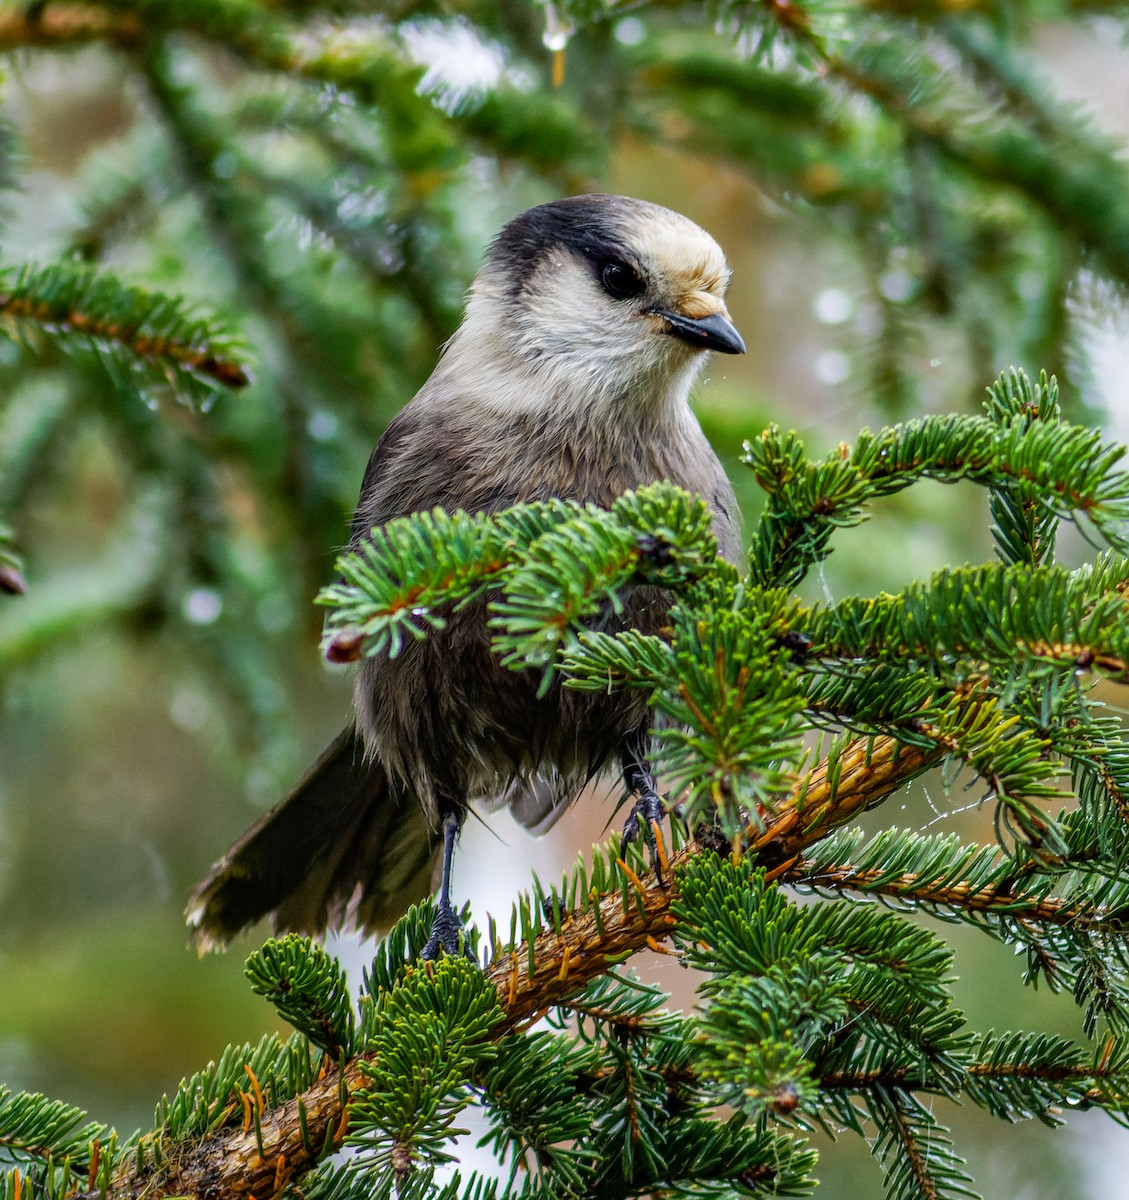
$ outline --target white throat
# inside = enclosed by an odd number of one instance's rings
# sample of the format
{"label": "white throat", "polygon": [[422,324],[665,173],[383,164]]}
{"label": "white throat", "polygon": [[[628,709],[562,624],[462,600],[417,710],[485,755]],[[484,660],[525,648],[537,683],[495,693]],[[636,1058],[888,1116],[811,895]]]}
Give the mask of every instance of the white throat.
{"label": "white throat", "polygon": [[477,289],[468,303],[465,320],[448,344],[429,383],[442,381],[443,391],[499,415],[547,411],[562,419],[604,412],[615,419],[651,423],[677,422],[687,408],[690,391],[706,357],[638,322],[634,337],[624,338],[622,329],[582,330],[543,319],[537,312],[510,322],[498,321],[507,308]]}

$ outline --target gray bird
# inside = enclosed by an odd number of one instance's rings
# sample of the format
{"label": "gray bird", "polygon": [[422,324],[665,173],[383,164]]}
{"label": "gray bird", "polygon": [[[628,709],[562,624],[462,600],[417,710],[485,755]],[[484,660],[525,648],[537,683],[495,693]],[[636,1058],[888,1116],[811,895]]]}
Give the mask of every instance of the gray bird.
{"label": "gray bird", "polygon": [[[703,497],[711,507],[722,554],[732,560],[738,549],[736,506],[731,487],[687,402],[708,350],[737,354],[746,349],[724,305],[730,270],[716,241],[688,218],[652,203],[611,195],[584,195],[531,208],[501,229],[471,287],[462,324],[445,348],[430,378],[386,430],[368,462],[352,527],[353,547],[390,519],[437,506],[480,513],[556,496],[608,505],[625,490],[664,479]],[[509,806],[519,823],[538,833],[548,829],[592,778],[617,762],[636,804],[624,831],[631,837],[663,813],[647,761],[649,718],[645,700],[630,692],[582,693],[553,686],[539,697],[537,673],[505,670],[492,653],[483,599],[453,614],[444,628],[406,647],[397,658],[367,657],[355,675],[355,717],[294,789],[233,846],[191,897],[187,916],[201,945],[219,944],[265,915],[276,928],[318,933],[330,926],[379,931],[430,890],[438,858],[442,863],[437,915],[425,956],[458,952],[460,926],[451,901],[451,859],[468,805]],[[604,628],[661,629],[670,600],[661,591],[639,588]]]}

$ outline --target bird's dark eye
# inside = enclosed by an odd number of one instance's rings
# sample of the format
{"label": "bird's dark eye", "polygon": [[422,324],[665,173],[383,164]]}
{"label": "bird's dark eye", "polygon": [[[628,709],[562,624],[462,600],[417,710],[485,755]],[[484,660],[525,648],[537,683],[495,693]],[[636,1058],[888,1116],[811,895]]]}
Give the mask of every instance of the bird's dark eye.
{"label": "bird's dark eye", "polygon": [[617,259],[607,259],[599,266],[599,280],[605,292],[614,299],[627,299],[641,294],[645,287],[644,281],[634,269],[626,263]]}

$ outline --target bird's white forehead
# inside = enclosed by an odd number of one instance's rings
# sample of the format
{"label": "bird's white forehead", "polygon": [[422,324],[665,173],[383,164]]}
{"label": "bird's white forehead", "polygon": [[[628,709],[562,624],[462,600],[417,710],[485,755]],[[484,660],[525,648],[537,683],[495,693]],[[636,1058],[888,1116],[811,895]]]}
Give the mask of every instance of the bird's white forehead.
{"label": "bird's white forehead", "polygon": [[724,254],[713,237],[687,217],[656,205],[645,205],[625,223],[624,238],[626,246],[637,254],[642,267],[673,285],[691,290],[722,292],[728,282],[729,271]]}

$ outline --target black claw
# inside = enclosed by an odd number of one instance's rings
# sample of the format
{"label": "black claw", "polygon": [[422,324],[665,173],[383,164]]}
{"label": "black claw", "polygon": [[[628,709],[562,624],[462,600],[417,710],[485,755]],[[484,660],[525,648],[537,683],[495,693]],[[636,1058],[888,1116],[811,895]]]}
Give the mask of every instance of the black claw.
{"label": "black claw", "polygon": [[628,845],[635,841],[642,832],[649,850],[653,868],[660,886],[665,886],[658,843],[664,818],[667,814],[667,809],[663,800],[652,787],[641,792],[637,797],[631,812],[624,824],[622,838],[624,845]]}
{"label": "black claw", "polygon": [[639,794],[630,814],[625,822],[623,832],[623,842],[632,843],[642,832],[653,854],[655,850],[655,823],[661,825],[667,814],[666,807],[661,797],[651,788]]}
{"label": "black claw", "polygon": [[452,906],[439,901],[432,925],[430,936],[421,953],[421,958],[426,961],[436,960],[442,952],[453,957],[461,956],[476,961],[470,947],[466,929]]}
{"label": "black claw", "polygon": [[641,821],[634,807],[623,825],[622,840],[623,845],[630,845],[638,838],[641,828]]}
{"label": "black claw", "polygon": [[631,738],[621,751],[625,784],[629,793],[635,795],[635,803],[624,824],[622,839],[627,846],[642,834],[649,849],[654,870],[660,885],[664,884],[661,864],[663,859],[658,846],[662,825],[668,813],[667,803],[656,791],[654,777],[645,753],[645,739],[641,735]]}

